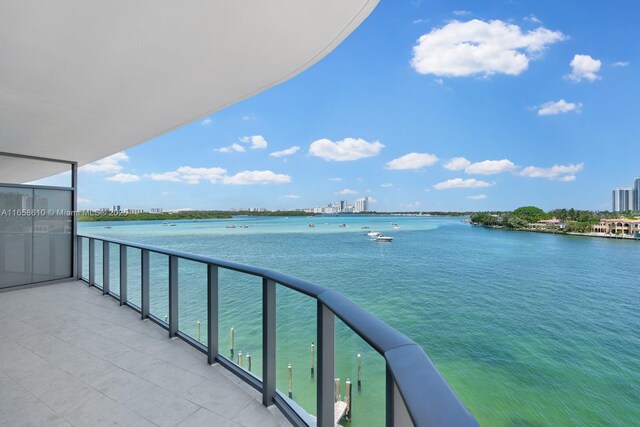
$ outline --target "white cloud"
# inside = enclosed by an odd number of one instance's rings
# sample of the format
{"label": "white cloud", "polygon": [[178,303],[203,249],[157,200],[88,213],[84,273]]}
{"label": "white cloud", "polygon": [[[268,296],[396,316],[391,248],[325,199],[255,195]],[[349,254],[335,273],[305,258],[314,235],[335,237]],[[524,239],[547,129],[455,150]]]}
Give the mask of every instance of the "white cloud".
{"label": "white cloud", "polygon": [[212,119],[211,118],[207,118],[205,119],[201,122],[202,127],[203,126],[207,126],[211,124],[212,123]]}
{"label": "white cloud", "polygon": [[466,16],[471,14],[471,12],[466,10],[455,10],[451,13],[456,16]]}
{"label": "white cloud", "polygon": [[566,113],[572,111],[578,113],[581,111],[582,105],[581,103],[574,103],[568,102],[563,99],[559,99],[561,100],[553,102],[548,102],[539,106],[537,114],[540,116],[556,115]]}
{"label": "white cloud", "polygon": [[469,174],[473,174],[490,175],[502,173],[512,171],[516,169],[516,165],[508,159],[503,159],[501,160],[487,160],[479,162],[473,163],[466,168],[465,167],[465,172]]}
{"label": "white cloud", "polygon": [[358,192],[354,190],[347,188],[346,188],[334,194],[341,195],[354,195],[358,194]]}
{"label": "white cloud", "polygon": [[331,181],[338,182],[340,182],[342,181],[342,178],[338,177],[333,177],[328,179]]}
{"label": "white cloud", "polygon": [[382,188],[391,188],[395,186],[391,183],[384,183],[379,186]]}
{"label": "white cloud", "polygon": [[370,204],[374,204],[378,203],[378,200],[373,197],[369,196],[368,200]]}
{"label": "white cloud", "polygon": [[488,197],[484,194],[479,194],[481,195],[477,195],[467,196],[467,199],[474,200],[482,200],[487,198]]}
{"label": "white cloud", "polygon": [[488,76],[498,73],[510,75],[519,75],[527,69],[530,61],[538,58],[548,45],[564,40],[565,36],[560,31],[552,31],[542,27],[523,33],[519,26],[498,20],[486,22],[476,19],[466,22],[453,21],[440,28],[435,28],[429,33],[421,36],[413,49],[412,67],[420,74],[432,74],[440,76],[468,76],[475,75]]}
{"label": "white cloud", "polygon": [[286,195],[280,196],[281,199],[299,199],[300,197],[299,195],[293,194],[288,194]]}
{"label": "white cloud", "polygon": [[377,156],[384,145],[377,141],[372,142],[368,142],[363,139],[357,138],[346,138],[342,140],[334,142],[328,139],[322,139],[314,141],[309,148],[309,154],[322,158],[328,161],[352,161]]}
{"label": "white cloud", "polygon": [[241,145],[236,143],[234,143],[228,147],[224,147],[214,150],[223,153],[228,153],[233,151],[238,152],[246,152],[245,148]]}
{"label": "white cloud", "polygon": [[454,179],[450,179],[446,181],[436,184],[433,187],[437,190],[442,190],[456,188],[477,188],[490,187],[496,184],[492,182],[488,182],[474,179],[468,179],[456,178]]}
{"label": "white cloud", "polygon": [[86,198],[78,197],[77,201],[79,205],[80,204],[85,205],[90,203],[91,202],[90,200]]}
{"label": "white cloud", "polygon": [[196,168],[188,166],[183,166],[178,168],[176,172],[180,173],[180,179],[190,184],[198,184],[202,180],[206,180],[215,183],[223,179],[227,171],[225,169],[217,167],[207,168]]}
{"label": "white cloud", "polygon": [[146,175],[146,176],[155,181],[162,181],[179,182],[181,181],[180,177],[180,173],[173,171],[175,172],[153,173]]}
{"label": "white cloud", "polygon": [[83,171],[93,172],[116,173],[122,171],[122,166],[120,162],[129,160],[129,156],[123,152],[119,152],[112,155],[92,163],[83,166],[79,169]]}
{"label": "white cloud", "polygon": [[269,155],[273,157],[280,157],[292,155],[296,153],[300,150],[300,146],[293,146],[287,149],[270,153]]}
{"label": "white cloud", "polygon": [[240,138],[240,141],[247,144],[251,143],[251,148],[254,149],[266,149],[268,144],[264,137],[260,135],[255,135],[251,136],[247,136]]}
{"label": "white cloud", "polygon": [[532,23],[541,25],[543,22],[538,18],[534,15],[532,14],[527,17],[524,18],[525,21]]}
{"label": "white cloud", "polygon": [[387,169],[397,170],[420,169],[431,166],[439,160],[438,157],[432,154],[424,153],[417,153],[413,152],[392,160],[385,165]]}
{"label": "white cloud", "polygon": [[508,159],[494,160],[489,160],[473,163],[463,157],[457,157],[452,159],[443,166],[447,169],[454,171],[463,170],[468,174],[492,175],[512,171],[516,169],[516,165]]}
{"label": "white cloud", "polygon": [[465,169],[471,165],[470,161],[463,157],[456,157],[449,160],[445,165],[444,163],[443,167],[449,170],[456,171]]}
{"label": "white cloud", "polygon": [[420,19],[413,20],[412,23],[414,24],[418,24],[428,22],[430,21],[427,19],[420,18]]}
{"label": "white cloud", "polygon": [[106,180],[121,183],[125,183],[136,182],[140,180],[140,177],[136,175],[132,174],[122,173],[118,173],[118,174],[106,178]]}
{"label": "white cloud", "polygon": [[146,175],[146,176],[155,181],[186,182],[190,184],[199,184],[201,180],[206,180],[215,183],[220,182],[225,177],[227,170],[219,167],[205,168],[196,168],[188,166],[181,166],[176,171],[172,171],[161,173],[153,173]]}
{"label": "white cloud", "polygon": [[520,171],[519,175],[532,178],[544,178],[552,180],[558,180],[564,182],[574,181],[576,178],[576,174],[582,170],[584,166],[583,162],[578,164],[560,165],[556,164],[549,168],[545,168],[532,166],[527,167]]}
{"label": "white cloud", "polygon": [[232,176],[226,176],[222,179],[224,184],[237,185],[253,185],[260,184],[264,185],[269,184],[282,184],[291,182],[291,178],[289,175],[281,174],[277,174],[269,170],[258,171],[250,171],[246,171],[240,172]]}
{"label": "white cloud", "polygon": [[612,64],[614,65],[612,66],[617,67],[626,67],[631,64],[627,61],[618,61]]}
{"label": "white cloud", "polygon": [[254,120],[255,118],[255,116],[251,115],[245,115],[243,116],[242,116],[241,120],[243,121],[247,121]]}
{"label": "white cloud", "polygon": [[576,54],[570,64],[572,70],[570,74],[565,77],[575,82],[579,82],[583,80],[587,80],[592,82],[601,78],[597,74],[601,67],[601,61],[593,58],[589,55],[584,55]]}

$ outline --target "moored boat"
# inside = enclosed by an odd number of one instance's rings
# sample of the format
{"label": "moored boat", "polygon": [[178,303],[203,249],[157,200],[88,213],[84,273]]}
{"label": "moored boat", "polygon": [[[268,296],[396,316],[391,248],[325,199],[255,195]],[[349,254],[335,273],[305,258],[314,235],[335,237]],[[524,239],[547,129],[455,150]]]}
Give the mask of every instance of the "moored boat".
{"label": "moored boat", "polygon": [[393,238],[392,236],[388,236],[380,234],[380,235],[375,238],[376,241],[385,242],[390,242],[394,239]]}

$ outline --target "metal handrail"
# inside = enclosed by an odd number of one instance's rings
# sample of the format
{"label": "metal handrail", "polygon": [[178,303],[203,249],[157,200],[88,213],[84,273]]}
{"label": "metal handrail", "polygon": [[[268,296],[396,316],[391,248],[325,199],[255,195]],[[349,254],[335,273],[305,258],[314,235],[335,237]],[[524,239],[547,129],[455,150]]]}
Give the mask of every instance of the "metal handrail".
{"label": "metal handrail", "polygon": [[[82,238],[89,239],[89,285],[95,285],[95,241],[118,245],[122,256],[127,247],[140,250],[142,255],[141,274],[141,317],[159,321],[148,314],[148,277],[145,284],[145,256],[148,276],[148,254],[153,253],[169,256],[169,334],[180,338],[204,352],[208,352],[210,364],[217,361],[263,393],[264,405],[276,404],[294,424],[308,425],[308,416],[299,413],[275,390],[275,284],[280,285],[316,299],[318,304],[318,387],[317,398],[318,426],[334,426],[333,413],[334,315],[341,320],[385,359],[387,368],[386,407],[387,427],[412,424],[417,427],[428,426],[478,426],[477,422],[460,401],[420,346],[337,291],[276,271],[220,259],[111,238],[78,234],[78,272],[82,267]],[[217,271],[218,267],[262,278],[263,284],[263,382],[235,366],[217,352]],[[208,321],[211,325],[209,345],[205,346],[178,331],[177,314],[177,258],[206,264],[208,268]],[[108,288],[110,260],[108,253],[103,253],[103,293],[115,296]],[[126,281],[120,296],[121,304],[126,303]],[[127,268],[121,257],[121,280],[123,276],[122,267]]]}

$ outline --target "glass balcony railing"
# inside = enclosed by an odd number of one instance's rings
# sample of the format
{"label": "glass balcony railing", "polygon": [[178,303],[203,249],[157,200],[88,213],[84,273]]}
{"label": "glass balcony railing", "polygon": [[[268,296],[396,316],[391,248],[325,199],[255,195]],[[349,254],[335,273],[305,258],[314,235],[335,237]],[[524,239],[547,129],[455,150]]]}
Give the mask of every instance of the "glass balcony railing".
{"label": "glass balcony railing", "polygon": [[420,346],[336,291],[274,271],[177,251],[101,237],[79,235],[77,239],[78,277],[140,313],[142,318],[151,320],[168,330],[169,337],[178,337],[205,354],[209,364],[220,363],[261,393],[264,406],[275,404],[294,425],[334,426],[339,423],[343,425],[430,426],[478,426],[477,422],[457,398]]}

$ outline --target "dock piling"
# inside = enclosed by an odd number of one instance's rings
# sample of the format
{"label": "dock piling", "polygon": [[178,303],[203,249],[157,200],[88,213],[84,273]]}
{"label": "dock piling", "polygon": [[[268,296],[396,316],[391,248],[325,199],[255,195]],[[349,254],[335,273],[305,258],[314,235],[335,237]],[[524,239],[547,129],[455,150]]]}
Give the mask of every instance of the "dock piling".
{"label": "dock piling", "polygon": [[358,391],[362,390],[361,389],[362,376],[361,375],[361,355],[359,352],[357,355],[357,381]]}
{"label": "dock piling", "polygon": [[346,401],[346,409],[345,416],[348,421],[351,421],[352,413],[351,414],[352,402],[352,386],[351,382],[349,378],[347,378],[346,383],[345,399]]}
{"label": "dock piling", "polygon": [[288,397],[291,398],[292,398],[292,365],[290,364],[288,364]]}
{"label": "dock piling", "polygon": [[246,357],[247,361],[247,365],[249,373],[251,370],[251,357],[249,353],[247,353]]}
{"label": "dock piling", "polygon": [[238,362],[237,362],[240,367],[242,367],[242,353],[240,350],[238,353]]}
{"label": "dock piling", "polygon": [[197,339],[200,343],[201,339],[201,323],[199,319],[197,322]]}
{"label": "dock piling", "polygon": [[314,376],[315,356],[315,344],[312,340],[311,347],[311,364],[310,368],[311,378],[315,377]]}
{"label": "dock piling", "polygon": [[231,327],[230,332],[230,351],[232,358],[234,354],[234,348],[235,334],[234,327]]}

